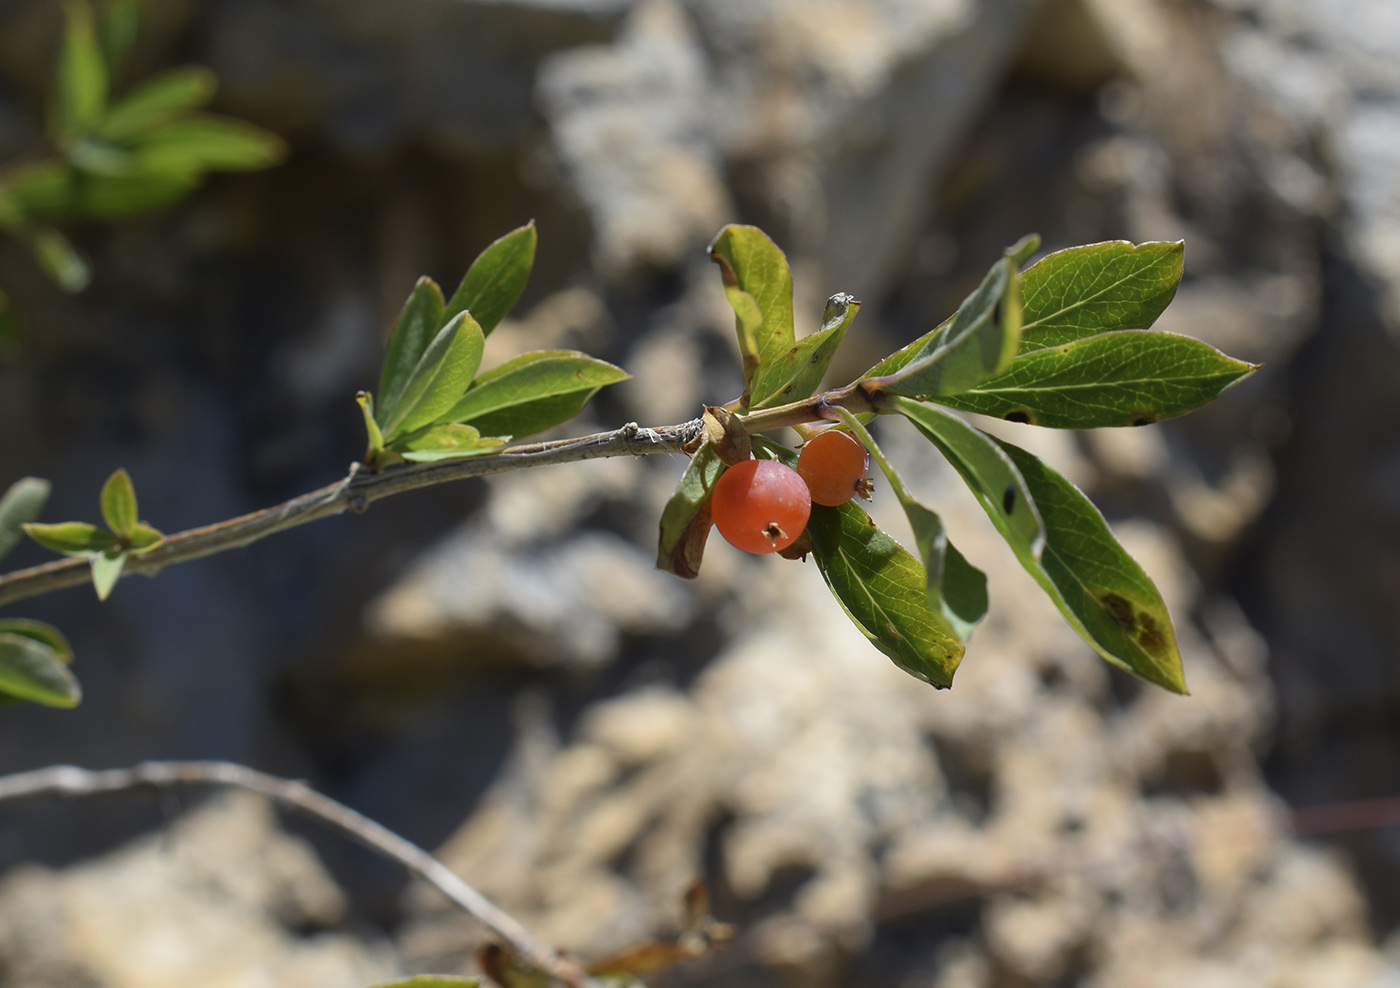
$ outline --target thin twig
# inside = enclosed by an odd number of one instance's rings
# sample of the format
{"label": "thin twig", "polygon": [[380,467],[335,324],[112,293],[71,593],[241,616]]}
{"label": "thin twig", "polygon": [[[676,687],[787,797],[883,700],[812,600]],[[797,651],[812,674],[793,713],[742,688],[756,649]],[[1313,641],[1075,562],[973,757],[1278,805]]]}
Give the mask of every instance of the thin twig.
{"label": "thin twig", "polygon": [[149,786],[161,788],[187,784],[228,786],[255,792],[321,819],[364,845],[399,862],[413,875],[425,880],[510,945],[518,957],[576,988],[585,988],[591,982],[581,967],[532,935],[529,931],[427,852],[374,821],[296,781],[272,776],[238,764],[220,761],[148,761],[129,768],[94,771],[64,764],[0,777],[0,802],[42,795],[86,796]]}
{"label": "thin twig", "polygon": [[[128,558],[122,576],[138,573],[153,574],[166,566],[241,547],[278,532],[347,511],[361,512],[374,502],[399,493],[466,478],[501,473],[517,469],[616,456],[677,452],[701,431],[700,419],[650,430],[631,423],[613,431],[571,439],[514,446],[498,454],[395,467],[377,475],[362,471],[357,463],[342,480],[270,508],[214,524],[168,536],[156,549]],[[0,605],[87,582],[91,576],[86,558],[67,558],[0,576]]]}

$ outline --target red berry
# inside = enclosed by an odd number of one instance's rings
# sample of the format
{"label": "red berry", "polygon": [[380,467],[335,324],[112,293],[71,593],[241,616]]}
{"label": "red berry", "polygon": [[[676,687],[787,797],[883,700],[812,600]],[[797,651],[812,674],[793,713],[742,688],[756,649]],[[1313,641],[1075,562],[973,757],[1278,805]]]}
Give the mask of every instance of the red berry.
{"label": "red berry", "polygon": [[860,441],[848,433],[837,429],[829,429],[816,435],[802,447],[795,470],[808,485],[812,502],[827,506],[839,506],[863,491],[862,482],[866,477],[869,461],[868,452]]}
{"label": "red berry", "polygon": [[712,493],[711,508],[713,519],[721,534],[729,543],[744,551],[761,554],[785,548],[795,541],[805,528],[810,514],[811,500],[807,486],[794,470],[777,461],[752,459],[732,466],[721,475]]}

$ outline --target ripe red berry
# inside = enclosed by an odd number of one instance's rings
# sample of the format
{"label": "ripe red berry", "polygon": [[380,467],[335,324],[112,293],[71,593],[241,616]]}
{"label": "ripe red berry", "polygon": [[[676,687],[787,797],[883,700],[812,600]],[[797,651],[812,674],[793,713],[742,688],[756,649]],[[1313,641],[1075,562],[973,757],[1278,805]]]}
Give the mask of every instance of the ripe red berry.
{"label": "ripe red berry", "polygon": [[807,486],[794,470],[776,460],[746,460],[729,468],[721,475],[712,493],[711,508],[713,519],[721,534],[729,543],[744,551],[761,554],[785,548],[794,542],[806,527],[811,508],[811,500]]}
{"label": "ripe red berry", "polygon": [[828,506],[839,506],[858,493],[864,494],[866,488],[863,484],[869,465],[868,452],[860,441],[848,433],[837,429],[828,429],[813,437],[802,447],[796,467],[797,472],[808,486],[813,503]]}

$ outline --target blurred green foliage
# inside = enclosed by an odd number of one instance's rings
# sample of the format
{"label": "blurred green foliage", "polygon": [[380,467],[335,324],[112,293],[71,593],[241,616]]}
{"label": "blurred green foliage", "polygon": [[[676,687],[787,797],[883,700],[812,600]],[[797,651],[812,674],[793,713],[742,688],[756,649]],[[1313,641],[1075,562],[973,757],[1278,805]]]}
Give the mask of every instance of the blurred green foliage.
{"label": "blurred green foliage", "polygon": [[[47,275],[67,292],[81,291],[91,280],[90,267],[55,223],[86,220],[109,220],[166,209],[193,191],[210,171],[258,170],[278,164],[286,156],[286,144],[272,133],[234,118],[201,112],[214,96],[218,80],[208,68],[191,66],[174,69],[116,93],[113,86],[140,25],[138,0],[111,0],[99,16],[86,0],[65,0],[65,24],[53,93],[48,105],[46,144],[0,172],[0,229],[27,248]],[[6,335],[7,303],[0,295],[0,339]]]}

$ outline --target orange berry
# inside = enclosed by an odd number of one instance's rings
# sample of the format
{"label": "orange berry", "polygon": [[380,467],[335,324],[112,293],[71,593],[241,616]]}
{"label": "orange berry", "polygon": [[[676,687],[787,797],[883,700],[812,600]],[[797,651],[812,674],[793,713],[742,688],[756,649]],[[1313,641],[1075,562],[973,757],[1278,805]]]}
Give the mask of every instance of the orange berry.
{"label": "orange berry", "polygon": [[867,488],[862,485],[868,471],[869,459],[868,453],[862,443],[849,433],[836,429],[828,429],[813,437],[802,447],[795,470],[807,484],[813,502],[825,506],[839,506]]}
{"label": "orange berry", "polygon": [[811,499],[806,485],[794,470],[777,461],[752,459],[732,466],[721,475],[712,493],[711,508],[713,519],[721,534],[729,543],[744,551],[759,554],[776,551],[792,544],[805,529],[811,511]]}

